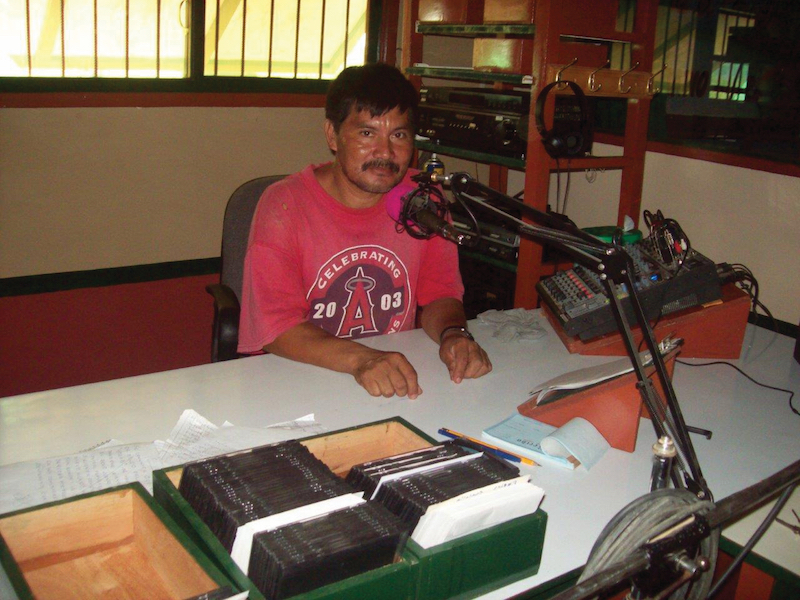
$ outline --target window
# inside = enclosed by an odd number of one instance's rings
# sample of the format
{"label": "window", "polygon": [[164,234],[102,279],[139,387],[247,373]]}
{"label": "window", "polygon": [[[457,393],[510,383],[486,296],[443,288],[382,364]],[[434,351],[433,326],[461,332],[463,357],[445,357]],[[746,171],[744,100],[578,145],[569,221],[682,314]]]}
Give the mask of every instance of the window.
{"label": "window", "polygon": [[717,21],[717,30],[715,38],[714,51],[710,81],[710,98],[744,102],[746,98],[745,93],[747,89],[749,70],[749,62],[733,62],[728,58],[731,37],[736,37],[738,33],[755,26],[755,20],[752,14],[730,11],[720,11]]}
{"label": "window", "polygon": [[797,33],[800,29],[800,3],[769,0],[661,0],[658,14],[653,71],[666,67],[655,84],[662,91],[652,99],[649,139],[797,164],[800,148],[800,73],[797,60]]}
{"label": "window", "polygon": [[251,82],[266,79],[295,80],[332,80],[344,67],[364,63],[367,57],[367,42],[370,7],[368,0],[0,0],[0,84],[44,79],[81,81],[110,79],[137,80],[180,80],[220,78],[240,78]]}
{"label": "window", "polygon": [[659,6],[653,68],[654,72],[666,67],[661,77],[661,90],[669,95],[704,97],[741,102],[745,101],[749,70],[749,64],[745,62],[733,62],[730,57],[730,39],[744,29],[754,27],[756,23],[753,12],[719,9],[713,16],[699,11],[696,6],[688,7],[688,2],[670,2]]}

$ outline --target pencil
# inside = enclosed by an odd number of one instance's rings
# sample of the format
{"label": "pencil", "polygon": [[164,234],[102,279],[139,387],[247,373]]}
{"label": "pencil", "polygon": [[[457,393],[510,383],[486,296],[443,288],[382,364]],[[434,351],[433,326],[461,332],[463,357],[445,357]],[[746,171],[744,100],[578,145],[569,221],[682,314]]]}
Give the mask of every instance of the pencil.
{"label": "pencil", "polygon": [[438,433],[454,439],[463,439],[494,453],[504,458],[507,458],[515,462],[520,462],[527,465],[534,466],[540,466],[538,463],[528,458],[471,437],[446,428],[440,428]]}

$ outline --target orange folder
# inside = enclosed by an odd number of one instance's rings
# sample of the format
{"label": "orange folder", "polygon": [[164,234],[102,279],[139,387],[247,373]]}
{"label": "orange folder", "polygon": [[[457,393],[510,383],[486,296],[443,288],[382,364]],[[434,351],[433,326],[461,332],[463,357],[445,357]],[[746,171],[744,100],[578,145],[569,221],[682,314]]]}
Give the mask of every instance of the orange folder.
{"label": "orange folder", "polygon": [[[628,452],[633,452],[637,440],[640,418],[649,415],[636,386],[636,376],[634,371],[621,376],[584,388],[550,403],[537,407],[536,396],[518,406],[519,413],[530,418],[558,427],[562,426],[575,417],[582,417],[591,423],[599,431],[612,447]],[[645,369],[663,403],[664,392],[652,365]],[[664,357],[668,373],[671,379],[674,368],[674,360],[678,353],[677,349]]]}

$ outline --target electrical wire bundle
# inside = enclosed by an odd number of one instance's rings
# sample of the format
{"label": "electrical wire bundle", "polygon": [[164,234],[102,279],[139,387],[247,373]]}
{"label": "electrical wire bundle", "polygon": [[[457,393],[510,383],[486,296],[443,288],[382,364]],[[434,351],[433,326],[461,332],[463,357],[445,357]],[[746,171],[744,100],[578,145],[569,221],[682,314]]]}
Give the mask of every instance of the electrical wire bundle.
{"label": "electrical wire bundle", "polygon": [[[710,502],[700,500],[692,493],[684,489],[661,489],[636,499],[620,511],[605,527],[592,548],[585,568],[578,581],[583,582],[618,561],[622,560],[663,532],[681,523],[695,514],[702,514],[712,509],[714,505]],[[669,596],[670,600],[698,600],[706,598],[713,578],[719,539],[719,529],[716,529],[695,548],[690,550],[689,559],[699,554],[711,561],[710,568],[695,581],[682,585]]]}
{"label": "electrical wire bundle", "polygon": [[657,210],[655,216],[649,210],[643,210],[643,217],[649,231],[648,236],[642,242],[648,246],[653,257],[665,268],[675,275],[681,270],[692,253],[692,247],[689,238],[675,219],[664,217],[662,210]]}
{"label": "electrical wire bundle", "polygon": [[778,330],[777,322],[769,309],[763,303],[759,298],[759,285],[752,271],[747,267],[740,263],[734,263],[729,266],[735,275],[736,285],[746,293],[747,293],[751,301],[751,313],[755,319],[758,314],[759,307],[771,321],[776,331]]}

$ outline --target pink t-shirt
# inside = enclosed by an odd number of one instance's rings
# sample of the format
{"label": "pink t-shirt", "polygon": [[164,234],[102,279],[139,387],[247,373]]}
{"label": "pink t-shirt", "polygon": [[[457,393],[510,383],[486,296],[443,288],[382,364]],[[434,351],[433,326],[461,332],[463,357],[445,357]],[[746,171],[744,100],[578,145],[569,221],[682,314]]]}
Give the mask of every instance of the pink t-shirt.
{"label": "pink t-shirt", "polygon": [[308,321],[339,337],[352,339],[412,329],[415,325],[416,309],[440,298],[463,298],[463,287],[458,269],[457,246],[440,238],[418,240],[405,233],[397,233],[395,222],[387,214],[384,197],[375,206],[365,209],[355,209],[344,206],[326,192],[316,180],[313,164],[300,172],[270,186],[261,198],[253,219],[244,268],[238,351],[244,353],[259,352],[281,334],[299,323]]}

